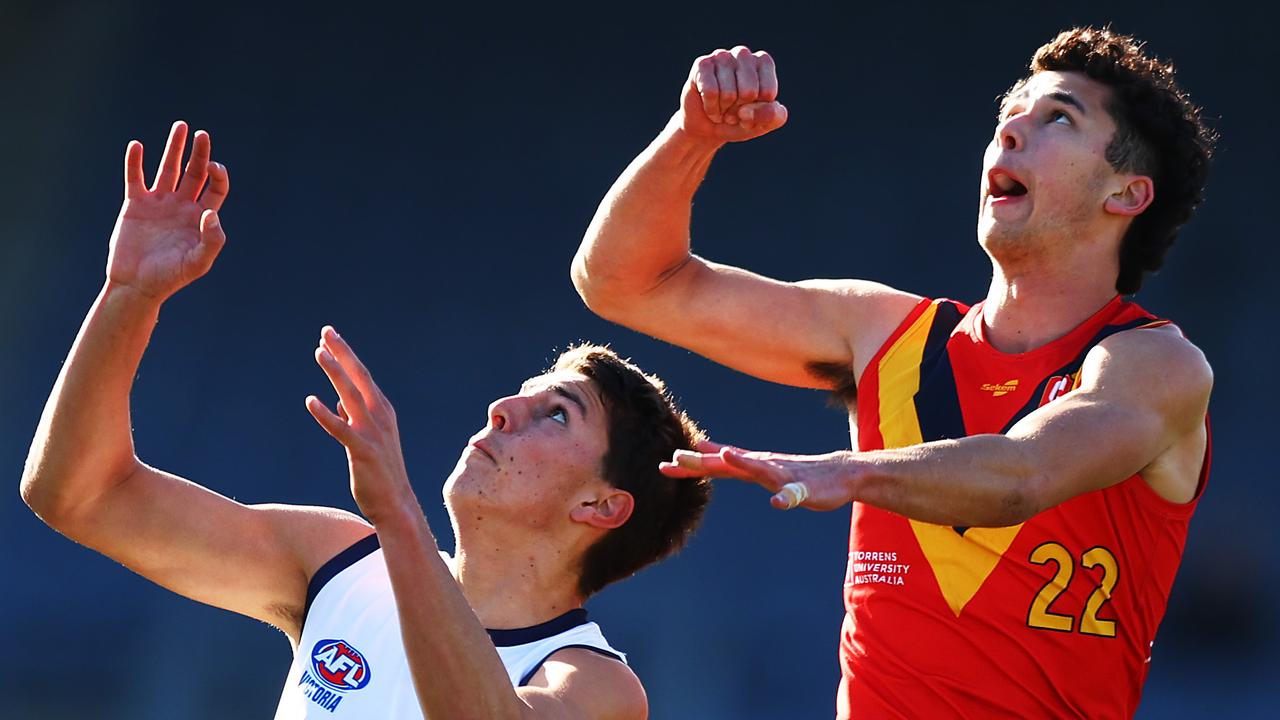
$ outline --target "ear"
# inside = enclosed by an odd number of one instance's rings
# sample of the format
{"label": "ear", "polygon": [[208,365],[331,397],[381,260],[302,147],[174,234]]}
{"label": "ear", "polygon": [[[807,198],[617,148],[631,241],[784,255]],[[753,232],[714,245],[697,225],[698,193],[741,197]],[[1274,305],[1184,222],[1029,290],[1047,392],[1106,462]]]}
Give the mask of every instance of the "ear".
{"label": "ear", "polygon": [[1126,184],[1122,190],[1108,196],[1104,202],[1104,210],[1109,213],[1129,217],[1137,216],[1147,209],[1154,199],[1154,185],[1152,179],[1147,176],[1136,175],[1128,177]]}
{"label": "ear", "polygon": [[608,493],[593,500],[585,500],[573,508],[570,513],[571,520],[606,530],[619,527],[626,523],[634,510],[634,498],[630,493],[610,487]]}

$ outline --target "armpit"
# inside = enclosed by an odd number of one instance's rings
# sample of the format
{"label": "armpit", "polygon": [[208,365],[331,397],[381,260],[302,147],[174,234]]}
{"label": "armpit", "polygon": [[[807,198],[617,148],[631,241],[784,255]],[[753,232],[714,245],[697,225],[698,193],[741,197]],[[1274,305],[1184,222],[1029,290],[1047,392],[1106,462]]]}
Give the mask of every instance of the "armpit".
{"label": "armpit", "polygon": [[832,361],[811,361],[806,363],[805,368],[810,375],[822,381],[832,393],[831,402],[843,408],[853,407],[856,402],[857,392],[856,382],[852,366],[848,362]]}

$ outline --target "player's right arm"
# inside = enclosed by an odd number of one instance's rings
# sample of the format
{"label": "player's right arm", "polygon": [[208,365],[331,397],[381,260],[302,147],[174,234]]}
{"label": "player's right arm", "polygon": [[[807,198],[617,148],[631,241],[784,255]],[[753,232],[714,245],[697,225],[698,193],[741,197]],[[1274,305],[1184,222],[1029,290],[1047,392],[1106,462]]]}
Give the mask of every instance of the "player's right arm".
{"label": "player's right arm", "polygon": [[309,578],[317,565],[371,529],[349,514],[330,510],[243,505],[196,484],[145,465],[135,455],[131,432],[129,397],[132,381],[164,300],[208,271],[226,239],[216,214],[229,190],[226,168],[210,161],[209,135],[197,132],[185,174],[180,168],[188,127],[175,123],[153,186],[144,186],[141,143],[130,143],[125,162],[125,199],[111,242],[106,281],[82,326],[48,400],[31,447],[21,483],[21,496],[45,522],[70,538],[116,560],[149,579],[187,597],[269,622],[296,639]]}
{"label": "player's right arm", "polygon": [[716,152],[727,143],[753,139],[783,126],[788,110],[778,102],[778,80],[771,56],[739,46],[731,51],[720,50],[696,60],[685,85],[679,110],[656,140],[632,162],[606,195],[587,231],[572,267],[573,281],[586,304],[602,317],[692,350],[721,363],[767,380],[805,387],[830,387],[830,380],[813,374],[813,363],[835,364],[858,371],[921,298],[874,282],[857,280],[779,281],[698,257],[691,252],[690,221],[692,199]]}

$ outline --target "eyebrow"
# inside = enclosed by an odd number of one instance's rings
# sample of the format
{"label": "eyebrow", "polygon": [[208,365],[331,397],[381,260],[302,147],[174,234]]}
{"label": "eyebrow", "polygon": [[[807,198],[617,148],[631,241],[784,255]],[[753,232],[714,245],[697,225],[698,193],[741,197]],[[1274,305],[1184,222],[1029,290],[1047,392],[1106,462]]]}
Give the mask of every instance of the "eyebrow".
{"label": "eyebrow", "polygon": [[1073,95],[1064,91],[1056,91],[1049,94],[1048,97],[1073,107],[1079,111],[1083,115],[1088,115],[1087,111],[1082,103]]}
{"label": "eyebrow", "polygon": [[[1075,96],[1068,92],[1059,90],[1047,94],[1046,97],[1075,108],[1082,115],[1088,116],[1088,112],[1080,101]],[[1007,97],[1000,103],[1000,111],[1002,115],[1008,106],[1013,102],[1024,98],[1028,95],[1027,91],[1024,89],[1012,95]]]}
{"label": "eyebrow", "polygon": [[559,385],[554,385],[551,389],[557,394],[575,404],[579,409],[581,414],[585,417],[589,414],[586,405],[580,397]]}

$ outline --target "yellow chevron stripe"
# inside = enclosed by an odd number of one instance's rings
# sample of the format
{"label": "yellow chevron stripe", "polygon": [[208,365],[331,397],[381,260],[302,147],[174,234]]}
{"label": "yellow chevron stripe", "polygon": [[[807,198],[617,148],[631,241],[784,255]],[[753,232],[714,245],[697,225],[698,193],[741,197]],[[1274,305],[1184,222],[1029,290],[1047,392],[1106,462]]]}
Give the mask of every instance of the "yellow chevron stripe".
{"label": "yellow chevron stripe", "polygon": [[[1003,528],[971,528],[962,536],[949,526],[942,526],[911,520],[910,524],[948,605],[957,617],[988,577],[1021,528],[1021,524]],[[926,341],[936,313],[937,305],[931,305],[885,353],[878,364],[879,388],[880,431],[886,448],[903,447],[922,443],[922,434],[913,399],[919,388],[919,370]]]}
{"label": "yellow chevron stripe", "polygon": [[919,444],[922,440],[918,417],[912,400],[919,389],[919,368],[928,334],[936,315],[937,305],[932,303],[884,354],[878,364],[880,429],[885,449]]}

